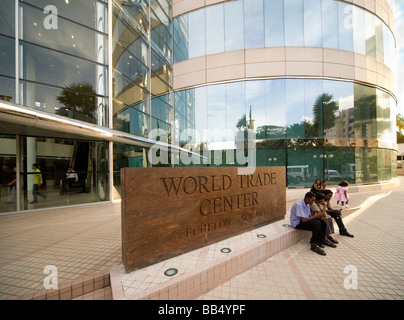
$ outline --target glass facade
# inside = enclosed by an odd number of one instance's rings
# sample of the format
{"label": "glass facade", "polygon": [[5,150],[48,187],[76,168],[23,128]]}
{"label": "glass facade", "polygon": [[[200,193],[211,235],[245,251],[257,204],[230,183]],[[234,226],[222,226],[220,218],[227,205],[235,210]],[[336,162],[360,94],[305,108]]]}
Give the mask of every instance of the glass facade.
{"label": "glass facade", "polygon": [[[173,117],[172,86],[172,32],[171,11],[171,1],[165,0],[156,0],[154,1],[135,1],[129,2],[113,1],[112,42],[112,66],[113,100],[112,116],[114,129],[144,137],[148,137],[152,129],[162,129],[167,134],[160,140],[171,143],[171,129]],[[120,168],[128,166],[148,166],[146,151],[142,148],[116,144],[114,148],[114,187],[119,190],[120,183]]]}
{"label": "glass facade", "polygon": [[[0,99],[44,112],[107,127],[109,118],[108,105],[108,2],[102,0],[74,1],[56,0],[51,2],[39,0],[5,0],[0,2],[0,42],[1,46],[0,63]],[[0,195],[1,200],[0,212],[10,212],[52,207],[66,206],[110,200],[109,183],[109,143],[89,140],[59,139],[52,137],[31,136],[29,128],[18,135],[0,135],[1,186]],[[39,166],[43,182],[38,188],[38,202],[34,202],[33,166],[34,162]],[[70,165],[76,171],[78,179],[72,184],[68,183],[66,173]],[[17,11],[18,15],[17,27],[15,19]]]}
{"label": "glass facade", "polygon": [[108,123],[107,115],[108,101],[108,71],[107,62],[108,58],[107,33],[108,27],[106,3],[94,0],[83,3],[67,2],[61,0],[55,1],[49,7],[47,1],[34,1],[24,0],[19,3],[21,15],[19,30],[19,53],[21,62],[19,68],[20,104],[39,110],[104,126]]}
{"label": "glass facade", "polygon": [[387,25],[378,17],[369,11],[343,1],[327,0],[236,0],[209,6],[174,18],[174,63],[204,55],[241,49],[286,46],[294,46],[321,47],[349,51],[373,57],[387,65],[391,70],[395,70],[395,42],[393,34]]}
{"label": "glass facade", "polygon": [[[0,212],[10,212],[18,210],[31,210],[51,207],[68,206],[109,200],[108,163],[108,142],[102,142],[45,138],[26,136],[12,136],[0,135],[1,152],[0,157],[1,172],[0,191],[0,200],[2,204]],[[41,172],[42,183],[38,187],[36,195],[34,184],[34,170],[32,166],[35,162]],[[67,174],[70,165],[77,174],[76,180],[69,182]],[[17,198],[17,186],[21,197]],[[34,201],[36,196],[38,203]]]}
{"label": "glass facade", "polygon": [[[193,151],[202,153],[201,144],[209,152],[213,154],[216,147],[221,144],[222,150],[230,152],[222,164],[238,164],[227,157],[233,157],[236,149],[237,137],[246,130],[254,131],[256,147],[256,166],[288,166],[288,186],[306,186],[317,178],[328,180],[330,184],[337,184],[344,179],[352,183],[372,183],[388,180],[395,175],[394,157],[396,102],[390,95],[382,90],[350,82],[318,79],[273,79],[271,80],[251,80],[212,85],[179,91],[175,93],[175,138],[180,146],[189,148]],[[186,140],[189,136],[182,133],[191,132],[192,140]],[[215,165],[214,161],[208,161],[205,165]]]}
{"label": "glass facade", "polygon": [[[230,51],[254,48],[296,46],[326,48],[353,52],[376,59],[395,71],[395,39],[389,27],[378,17],[369,11],[343,1],[327,0],[234,0],[206,6],[172,19],[172,0],[95,0],[77,1],[55,0],[1,0],[0,5],[0,100],[93,125],[175,145],[202,155],[197,163],[173,154],[166,166],[186,166],[245,165],[251,147],[245,140],[255,145],[257,166],[287,166],[287,186],[308,186],[315,178],[326,179],[333,185],[344,179],[356,184],[376,183],[397,177],[395,134],[396,100],[390,92],[360,83],[323,79],[282,79],[238,80],[175,91],[173,87],[173,64],[196,57]],[[96,141],[85,136],[66,139],[32,133],[26,128],[20,132],[11,134],[0,131],[0,191],[0,213],[114,200],[120,198],[120,168],[154,166],[149,157],[148,149],[141,145],[127,145],[101,139]],[[36,190],[33,186],[33,163],[38,164],[44,183]],[[72,185],[67,181],[66,171],[70,165],[77,172],[78,180]],[[33,203],[34,191],[39,193],[39,201]],[[395,0],[388,0],[391,7]]]}

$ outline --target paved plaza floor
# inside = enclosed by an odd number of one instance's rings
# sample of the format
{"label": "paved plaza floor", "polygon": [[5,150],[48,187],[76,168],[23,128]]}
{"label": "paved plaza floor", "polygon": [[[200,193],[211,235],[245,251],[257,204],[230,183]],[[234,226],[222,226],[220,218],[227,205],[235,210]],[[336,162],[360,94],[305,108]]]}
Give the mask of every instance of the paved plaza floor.
{"label": "paved plaza floor", "polygon": [[[219,300],[230,299],[269,300],[273,299],[292,300],[319,300],[323,299],[352,300],[402,300],[404,296],[404,207],[404,177],[400,177],[401,184],[393,188],[370,188],[351,193],[351,206],[360,208],[343,219],[347,228],[356,237],[352,238],[339,236],[337,225],[335,238],[339,241],[338,248],[325,248],[327,255],[322,257],[309,250],[309,238],[300,241],[232,279],[199,296],[197,300]],[[51,210],[45,210],[0,216],[0,300],[16,300],[44,289],[44,283],[49,267],[56,266],[59,286],[101,272],[105,272],[122,265],[121,250],[121,226],[120,203],[100,204]],[[294,201],[302,199],[307,189],[287,189],[287,212]]]}
{"label": "paved plaza floor", "polygon": [[265,299],[326,300],[330,299],[345,300],[404,300],[404,183],[390,191],[351,194],[351,199],[358,198],[364,198],[361,208],[344,219],[345,224],[349,232],[353,234],[354,238],[339,235],[335,226],[336,234],[334,238],[338,239],[339,243],[336,248],[325,247],[326,256],[321,256],[309,250],[309,239],[302,240],[242,274],[203,295],[199,299]]}

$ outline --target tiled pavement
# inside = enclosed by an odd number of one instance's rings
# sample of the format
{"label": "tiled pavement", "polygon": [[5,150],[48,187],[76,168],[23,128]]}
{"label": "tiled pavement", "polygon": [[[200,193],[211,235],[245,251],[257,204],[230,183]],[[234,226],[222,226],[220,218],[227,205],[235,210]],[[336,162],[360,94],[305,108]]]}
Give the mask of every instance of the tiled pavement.
{"label": "tiled pavement", "polygon": [[99,205],[75,207],[52,210],[0,216],[0,300],[9,299],[16,299],[39,292],[44,289],[44,279],[52,274],[43,272],[46,266],[56,266],[58,279],[58,287],[71,285],[73,286],[90,278],[95,274],[101,274],[121,263],[120,204],[104,204]]}
{"label": "tiled pavement", "polygon": [[[221,285],[200,297],[200,299],[266,299],[322,300],[326,299],[349,300],[375,299],[380,300],[404,300],[404,294],[404,209],[404,183],[399,187],[390,192],[386,191],[373,194],[373,199],[364,202],[363,207],[344,220],[347,228],[356,238],[350,238],[338,235],[334,237],[339,241],[337,248],[325,247],[327,255],[322,257],[310,251],[308,239],[303,240],[275,255],[244,273]],[[364,196],[359,194],[351,194],[351,199]]]}
{"label": "tiled pavement", "polygon": [[[44,292],[44,268],[48,265],[57,267],[59,288],[65,288],[68,294],[57,298],[94,299],[111,299],[105,274],[110,270],[117,270],[122,281],[117,285],[123,289],[124,299],[133,299],[139,293],[146,292],[151,285],[168,280],[160,272],[172,263],[181,270],[207,265],[222,257],[216,248],[223,246],[233,246],[233,255],[250,241],[256,241],[255,235],[245,234],[235,242],[231,240],[219,243],[214,247],[204,247],[186,256],[180,256],[141,270],[135,274],[125,274],[122,270],[121,246],[120,203],[87,206],[0,216],[0,300],[9,299],[29,298]],[[307,238],[274,255],[228,281],[220,284],[210,291],[196,298],[203,299],[404,299],[404,256],[401,248],[404,243],[403,230],[404,180],[401,176],[401,184],[389,193],[389,189],[351,193],[351,206],[362,206],[344,220],[350,232],[356,235],[354,239],[336,236],[340,242],[337,249],[327,248],[327,257],[320,256],[310,251]],[[302,197],[307,189],[288,189],[287,194],[288,199],[287,208],[288,212],[294,200]],[[344,280],[354,275],[353,270],[357,271],[357,288],[345,289]],[[265,230],[268,234],[279,232],[288,221],[288,217],[277,225],[267,226]],[[169,295],[160,295],[153,298],[170,299]],[[93,289],[86,294],[86,286]],[[356,283],[347,282],[348,287]],[[194,260],[188,258],[194,255]]]}

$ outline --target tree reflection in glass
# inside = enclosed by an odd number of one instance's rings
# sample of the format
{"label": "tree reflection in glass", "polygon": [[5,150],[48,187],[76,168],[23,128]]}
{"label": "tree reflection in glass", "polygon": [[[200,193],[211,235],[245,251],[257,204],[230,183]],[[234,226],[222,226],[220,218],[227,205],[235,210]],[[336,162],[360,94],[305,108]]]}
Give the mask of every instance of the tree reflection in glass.
{"label": "tree reflection in glass", "polygon": [[94,89],[92,85],[88,83],[83,82],[81,83],[74,83],[69,85],[62,89],[60,94],[56,99],[65,106],[61,108],[57,111],[57,114],[71,118],[88,122],[92,123],[96,123],[96,94]]}

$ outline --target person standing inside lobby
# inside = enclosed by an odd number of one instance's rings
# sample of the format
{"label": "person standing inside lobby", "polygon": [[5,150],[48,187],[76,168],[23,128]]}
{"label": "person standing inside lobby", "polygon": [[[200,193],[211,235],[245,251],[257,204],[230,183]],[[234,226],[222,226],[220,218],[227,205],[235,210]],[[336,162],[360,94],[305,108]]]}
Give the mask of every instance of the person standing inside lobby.
{"label": "person standing inside lobby", "polygon": [[38,164],[34,163],[32,166],[33,171],[34,169],[33,182],[33,191],[32,189],[33,198],[34,198],[32,202],[30,202],[30,204],[37,203],[38,201],[37,196],[38,198],[38,195],[46,199],[46,195],[38,191],[39,188],[43,183],[42,173],[41,172]]}

